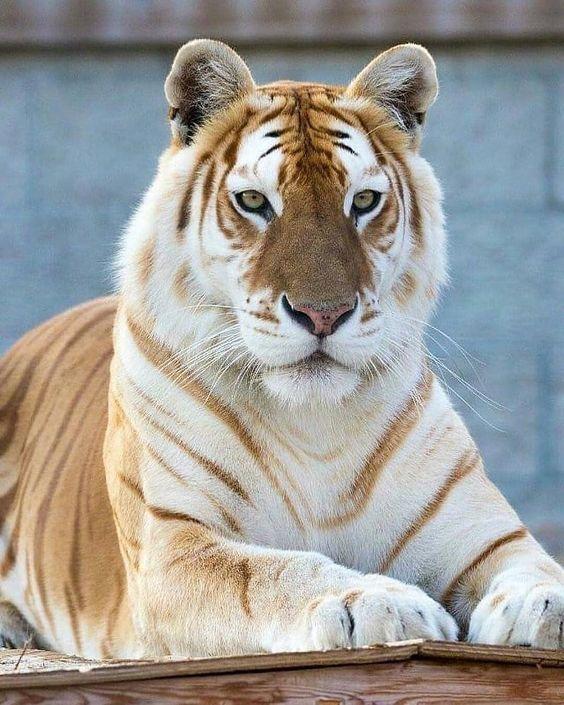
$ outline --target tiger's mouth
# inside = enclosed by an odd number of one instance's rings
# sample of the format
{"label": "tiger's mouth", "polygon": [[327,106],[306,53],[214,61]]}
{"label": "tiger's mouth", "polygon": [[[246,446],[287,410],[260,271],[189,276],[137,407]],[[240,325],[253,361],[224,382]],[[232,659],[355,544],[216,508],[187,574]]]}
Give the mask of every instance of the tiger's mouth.
{"label": "tiger's mouth", "polygon": [[301,374],[318,374],[333,368],[338,367],[343,369],[347,369],[344,365],[326,353],[320,350],[316,350],[308,356],[297,361],[277,368],[282,371],[289,371]]}
{"label": "tiger's mouth", "polygon": [[263,373],[262,381],[269,393],[286,405],[308,405],[318,403],[338,403],[355,392],[360,382],[358,373],[343,364],[320,349],[292,363],[269,369]]}

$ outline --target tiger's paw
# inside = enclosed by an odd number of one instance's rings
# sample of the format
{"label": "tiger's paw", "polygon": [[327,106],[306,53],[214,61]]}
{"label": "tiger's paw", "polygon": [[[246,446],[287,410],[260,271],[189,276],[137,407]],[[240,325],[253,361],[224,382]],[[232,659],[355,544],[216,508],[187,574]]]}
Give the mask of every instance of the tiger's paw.
{"label": "tiger's paw", "polygon": [[515,582],[509,587],[501,585],[483,598],[474,611],[471,618],[468,636],[468,640],[477,643],[503,645],[522,645],[538,648],[553,649],[564,648],[564,586],[556,583],[540,582],[532,586]]}
{"label": "tiger's paw", "polygon": [[293,651],[322,650],[359,647],[382,643],[420,638],[434,640],[456,640],[458,631],[456,623],[446,610],[417,587],[379,576],[365,576],[355,585],[342,592],[328,592],[311,601],[301,615],[291,634],[275,646],[280,650]]}

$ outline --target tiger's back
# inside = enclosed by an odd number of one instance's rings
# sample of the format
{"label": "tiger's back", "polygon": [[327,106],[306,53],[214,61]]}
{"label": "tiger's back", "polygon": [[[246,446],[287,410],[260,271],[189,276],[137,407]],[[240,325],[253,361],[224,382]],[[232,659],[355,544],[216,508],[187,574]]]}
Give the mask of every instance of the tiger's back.
{"label": "tiger's back", "polygon": [[[98,656],[120,653],[121,634],[127,634],[128,611],[124,601],[124,571],[105,482],[102,453],[107,420],[107,396],[110,363],[113,352],[111,333],[116,309],[116,299],[106,298],[93,301],[61,314],[28,333],[0,360],[0,595],[15,605],[48,645],[57,643],[58,648]],[[95,644],[99,644],[99,653],[89,653]]]}

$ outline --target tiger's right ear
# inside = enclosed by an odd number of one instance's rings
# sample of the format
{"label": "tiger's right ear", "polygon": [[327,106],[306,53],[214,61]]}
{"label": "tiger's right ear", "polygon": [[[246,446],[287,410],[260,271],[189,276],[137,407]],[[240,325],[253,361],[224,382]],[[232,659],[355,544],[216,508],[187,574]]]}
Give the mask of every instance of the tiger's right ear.
{"label": "tiger's right ear", "polygon": [[213,114],[254,90],[255,84],[248,68],[236,52],[222,42],[206,39],[198,39],[183,45],[177,53],[170,72],[165,82],[164,91],[170,107],[169,112],[173,132],[183,143],[188,144],[199,127]]}
{"label": "tiger's right ear", "polygon": [[367,98],[382,105],[398,125],[409,132],[416,134],[423,122],[428,109],[435,101],[438,91],[438,84],[435,63],[428,51],[423,47],[415,44],[403,44],[394,47],[380,54],[368,64],[352,82],[346,90],[349,95]]}

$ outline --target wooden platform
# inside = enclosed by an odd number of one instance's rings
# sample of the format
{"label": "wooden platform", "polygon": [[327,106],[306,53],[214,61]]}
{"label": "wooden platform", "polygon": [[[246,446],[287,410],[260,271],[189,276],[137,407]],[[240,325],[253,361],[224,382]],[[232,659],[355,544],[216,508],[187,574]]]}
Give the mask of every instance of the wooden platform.
{"label": "wooden platform", "polygon": [[459,703],[564,704],[564,652],[419,641],[413,641],[354,650],[289,654],[265,654],[241,657],[183,660],[147,661],[93,661],[42,651],[0,650],[0,704],[5,705],[56,703],[60,705],[110,704],[196,704],[291,703],[325,705]]}

